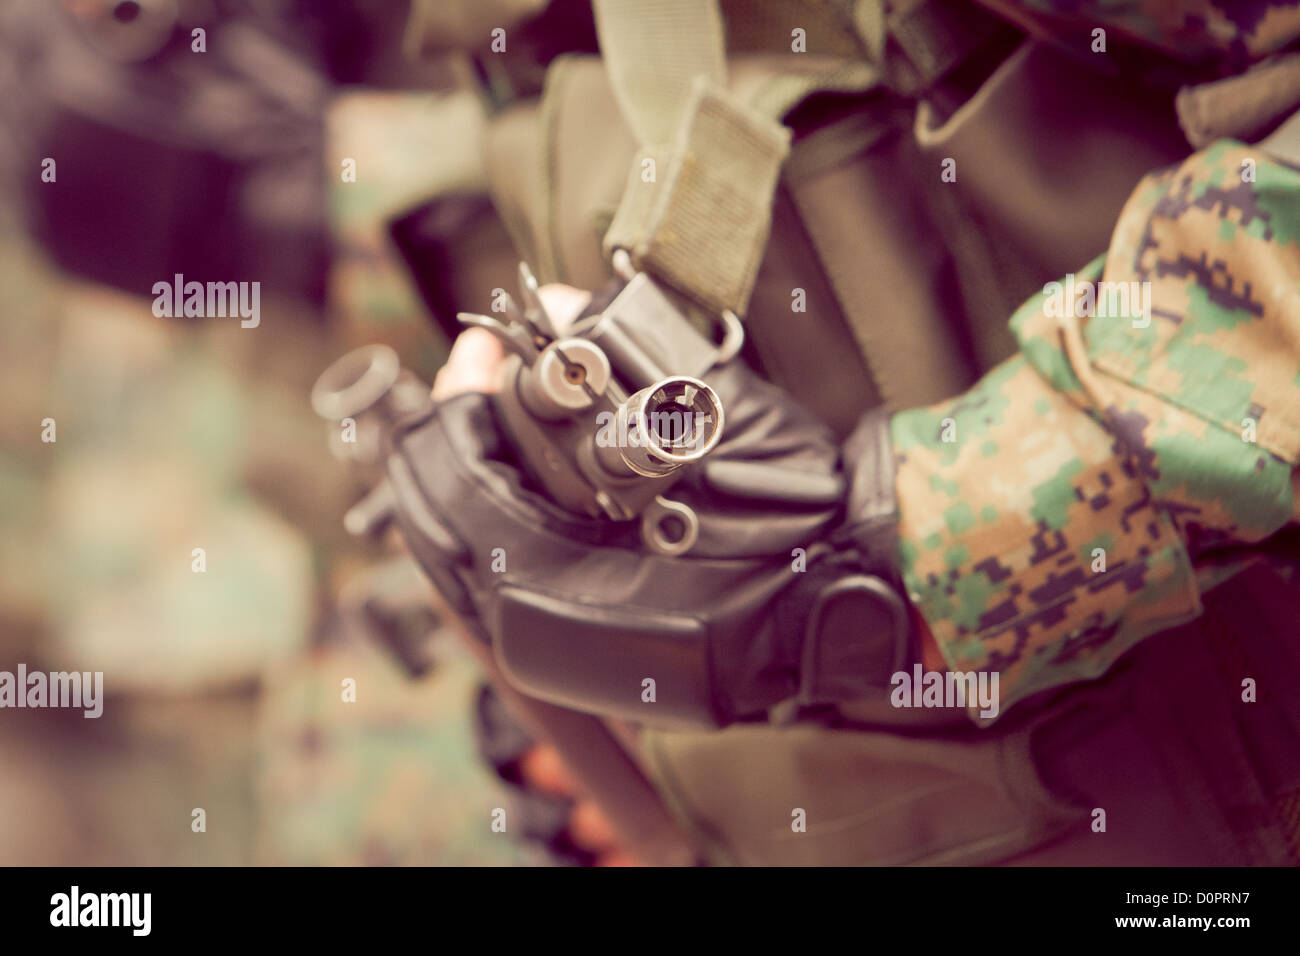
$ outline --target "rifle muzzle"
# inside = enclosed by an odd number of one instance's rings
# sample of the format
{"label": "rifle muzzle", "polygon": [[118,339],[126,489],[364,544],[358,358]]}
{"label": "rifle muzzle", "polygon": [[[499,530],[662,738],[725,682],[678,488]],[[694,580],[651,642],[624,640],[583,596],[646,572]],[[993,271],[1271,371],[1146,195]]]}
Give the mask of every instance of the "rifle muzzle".
{"label": "rifle muzzle", "polygon": [[618,407],[612,431],[603,429],[597,434],[597,456],[604,467],[615,475],[637,474],[646,477],[661,477],[702,458],[715,448],[720,440],[724,423],[723,404],[714,390],[699,379],[685,376],[670,376],[633,394]]}

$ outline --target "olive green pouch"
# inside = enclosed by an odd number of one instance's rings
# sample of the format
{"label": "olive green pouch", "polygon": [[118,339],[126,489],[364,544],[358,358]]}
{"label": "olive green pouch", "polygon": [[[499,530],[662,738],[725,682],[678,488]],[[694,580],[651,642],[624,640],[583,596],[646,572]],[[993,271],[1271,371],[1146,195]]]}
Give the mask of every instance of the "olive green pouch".
{"label": "olive green pouch", "polygon": [[1010,733],[959,732],[947,738],[835,729],[813,724],[740,726],[718,733],[645,732],[642,738],[647,767],[672,810],[701,843],[713,863],[748,865],[979,865],[999,862],[1048,840],[1085,816],[1086,810],[1061,801],[1047,790],[1034,768],[1028,744],[1036,723]]}

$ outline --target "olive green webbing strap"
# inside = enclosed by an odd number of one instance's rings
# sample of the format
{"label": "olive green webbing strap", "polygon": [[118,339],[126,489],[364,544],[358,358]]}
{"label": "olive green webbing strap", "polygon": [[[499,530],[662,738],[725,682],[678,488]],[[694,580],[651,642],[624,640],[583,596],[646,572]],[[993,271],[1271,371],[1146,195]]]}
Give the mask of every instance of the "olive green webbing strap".
{"label": "olive green webbing strap", "polygon": [[1292,166],[1300,168],[1300,108],[1293,115],[1267,137],[1256,145],[1274,157]]}
{"label": "olive green webbing strap", "polygon": [[564,260],[563,247],[558,231],[557,193],[559,137],[557,133],[564,96],[562,91],[572,75],[574,62],[570,57],[560,56],[548,67],[538,112],[538,159],[542,167],[538,170],[537,209],[537,228],[540,238],[537,244],[537,258],[532,267],[540,282],[570,282]]}
{"label": "olive green webbing strap", "polygon": [[[716,0],[668,0],[649,4],[632,0],[595,0],[598,35],[616,98],[642,146],[603,244],[606,254],[625,248],[636,264],[711,311],[744,314],[768,238],[775,188],[789,149],[790,133],[778,121],[789,109],[815,91],[863,92],[880,84],[880,69],[863,58],[795,56],[743,102],[722,88],[726,70],[724,34]],[[908,322],[881,328],[877,296],[865,294],[853,282],[844,287],[845,259],[865,252],[853,244],[818,241],[818,255],[838,263],[832,280],[842,309],[885,397],[892,405],[905,406],[933,396],[914,386],[935,371],[912,361],[932,351],[929,330]],[[954,21],[934,11],[951,6],[942,0],[908,3],[885,19],[878,0],[844,3],[864,50],[880,50],[895,32],[902,36],[907,59],[923,61],[911,71],[922,85],[960,61],[962,45]],[[925,60],[924,36],[948,37],[936,46],[939,53]],[[954,381],[939,389],[942,394],[967,383]],[[796,3],[789,22],[798,23]]]}
{"label": "olive green webbing strap", "polygon": [[724,89],[726,70],[723,28],[717,0],[595,0],[597,31],[616,100],[641,145],[621,201],[604,241],[605,250],[627,249],[636,268],[647,270],[713,311],[745,311],[770,228],[772,195],[789,145],[789,133],[778,121],[734,100]]}
{"label": "olive green webbing strap", "polygon": [[678,128],[680,116],[697,76],[718,86],[725,82],[726,68],[723,27],[716,0],[659,0],[649,3],[639,0],[594,0],[594,11],[601,50],[614,92],[624,116],[641,144],[669,144]]}
{"label": "olive green webbing strap", "polygon": [[1175,101],[1179,122],[1189,142],[1199,150],[1222,138],[1249,140],[1257,133],[1300,107],[1300,52],[1274,56],[1242,74],[1180,89]]}
{"label": "olive green webbing strap", "polygon": [[[860,92],[877,84],[876,68],[859,59],[810,55],[803,65],[774,74],[744,102],[727,91],[724,29],[717,0],[595,0],[597,29],[615,97],[641,145],[619,206],[603,241],[606,253],[626,248],[637,268],[650,272],[713,312],[745,312],[768,238],[775,188],[790,145],[790,132],[778,121],[791,107],[816,90]],[[798,5],[790,5],[790,22],[798,23]]]}
{"label": "olive green webbing strap", "polygon": [[[684,109],[688,110],[694,84],[702,77],[707,85],[722,88],[727,80],[725,32],[717,0],[593,0],[601,50],[620,109],[641,144],[648,146],[671,144],[680,131]],[[816,52],[807,54],[807,67],[790,67],[778,75],[748,105],[765,119],[778,120],[792,106],[815,91],[861,92],[876,84],[879,73],[862,55],[872,58],[883,48],[885,16],[879,0],[840,0],[839,4],[811,3],[806,5],[788,0],[752,0],[736,6],[755,11],[767,9],[778,11],[785,27],[771,29],[769,54],[789,51],[790,27],[821,20],[820,31],[811,39]],[[859,34],[861,39],[848,43],[841,36],[821,36],[836,20],[821,7],[843,7],[842,32]]]}

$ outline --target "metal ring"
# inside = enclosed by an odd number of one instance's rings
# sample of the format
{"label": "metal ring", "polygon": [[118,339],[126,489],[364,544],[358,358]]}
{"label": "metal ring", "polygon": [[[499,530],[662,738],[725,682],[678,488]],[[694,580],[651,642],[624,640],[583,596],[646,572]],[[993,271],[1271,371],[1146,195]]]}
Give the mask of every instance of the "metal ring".
{"label": "metal ring", "polygon": [[[692,548],[698,539],[699,521],[693,509],[686,505],[657,495],[651,505],[642,514],[642,538],[647,547],[656,553],[668,556],[684,554]],[[662,530],[663,523],[670,519],[682,521],[683,533],[674,539],[668,537]]]}
{"label": "metal ring", "polygon": [[731,309],[724,309],[721,314],[721,320],[724,330],[724,338],[717,348],[716,364],[723,364],[735,357],[743,346],[745,339],[745,333],[743,324],[738,316]]}

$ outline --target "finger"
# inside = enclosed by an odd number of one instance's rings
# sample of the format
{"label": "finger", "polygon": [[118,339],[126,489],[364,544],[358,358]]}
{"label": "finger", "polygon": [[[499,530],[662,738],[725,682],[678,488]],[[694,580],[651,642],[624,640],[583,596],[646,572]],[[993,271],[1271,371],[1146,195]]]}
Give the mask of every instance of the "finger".
{"label": "finger", "polygon": [[[605,814],[594,801],[580,799],[575,802],[567,829],[575,845],[600,855],[596,865],[638,865],[635,859],[619,849],[617,833]],[[577,784],[554,747],[540,743],[528,751],[520,761],[520,771],[525,783],[531,787],[544,792],[573,797],[577,795]]]}
{"label": "finger", "polygon": [[566,334],[568,328],[587,306],[591,299],[591,293],[568,285],[553,283],[541,287],[538,292],[543,305],[557,332],[561,335]]}
{"label": "finger", "polygon": [[469,391],[488,393],[496,392],[500,386],[500,369],[504,359],[504,345],[493,335],[484,329],[470,328],[461,333],[455,341],[445,364],[436,376],[431,395],[434,400],[438,401]]}
{"label": "finger", "polygon": [[520,772],[525,783],[536,789],[553,794],[573,797],[577,795],[577,785],[575,780],[555,748],[546,744],[538,744],[528,751],[520,761]]}
{"label": "finger", "polygon": [[618,843],[617,834],[607,817],[597,804],[589,800],[581,800],[576,803],[570,816],[568,830],[572,840],[578,846],[597,853],[616,850]]}

